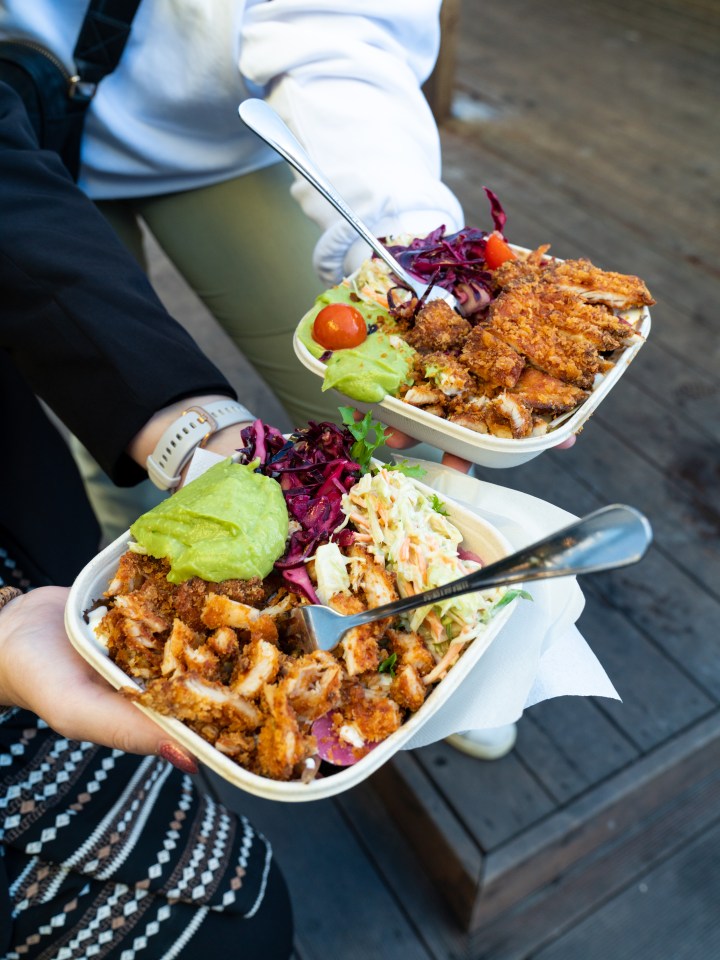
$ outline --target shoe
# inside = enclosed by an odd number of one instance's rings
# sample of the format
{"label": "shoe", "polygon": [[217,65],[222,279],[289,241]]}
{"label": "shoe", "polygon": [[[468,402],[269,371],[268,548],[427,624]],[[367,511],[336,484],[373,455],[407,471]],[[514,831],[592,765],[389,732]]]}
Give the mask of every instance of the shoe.
{"label": "shoe", "polygon": [[446,738],[445,742],[461,752],[478,759],[487,760],[499,759],[509,753],[514,747],[517,736],[517,726],[513,723],[501,727],[477,730],[471,730],[452,735]]}

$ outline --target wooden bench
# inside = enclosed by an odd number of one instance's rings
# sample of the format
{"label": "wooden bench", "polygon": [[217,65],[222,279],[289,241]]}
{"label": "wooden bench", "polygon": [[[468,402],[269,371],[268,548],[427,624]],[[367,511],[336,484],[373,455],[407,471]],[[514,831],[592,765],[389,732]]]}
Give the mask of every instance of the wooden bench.
{"label": "wooden bench", "polygon": [[460,17],[460,0],[443,0],[440,14],[441,34],[441,42],[438,57],[433,72],[424,85],[423,89],[438,124],[444,123],[451,115],[453,91],[455,83],[457,42]]}

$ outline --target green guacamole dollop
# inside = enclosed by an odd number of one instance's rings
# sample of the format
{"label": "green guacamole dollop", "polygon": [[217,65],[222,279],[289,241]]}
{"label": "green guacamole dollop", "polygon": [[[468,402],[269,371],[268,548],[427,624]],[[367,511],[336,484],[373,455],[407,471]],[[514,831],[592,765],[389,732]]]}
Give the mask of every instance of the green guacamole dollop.
{"label": "green guacamole dollop", "polygon": [[351,288],[341,285],[324,292],[302,320],[297,331],[298,338],[313,356],[319,358],[327,351],[312,338],[313,323],[320,310],[329,303],[348,303],[360,312],[368,326],[380,324],[380,328],[372,333],[358,346],[334,351],[327,360],[323,383],[323,391],[333,388],[355,400],[373,403],[380,402],[387,394],[396,395],[401,385],[409,381],[414,352],[413,348],[392,331],[392,321],[380,305],[353,298]]}
{"label": "green guacamole dollop", "polygon": [[138,519],[129,529],[135,540],[153,557],[167,559],[170,563],[169,582],[178,583],[195,576],[207,581],[266,577],[285,550],[289,520],[283,492],[276,480],[254,472],[254,465],[238,465],[228,459],[215,465]]}

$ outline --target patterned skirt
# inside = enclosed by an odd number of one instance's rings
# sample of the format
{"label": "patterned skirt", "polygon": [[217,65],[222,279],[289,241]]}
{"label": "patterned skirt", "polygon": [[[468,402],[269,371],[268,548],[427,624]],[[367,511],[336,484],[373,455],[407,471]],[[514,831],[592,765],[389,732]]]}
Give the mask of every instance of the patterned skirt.
{"label": "patterned skirt", "polygon": [[292,921],[288,893],[265,839],[241,816],[237,816],[197,789],[192,779],[158,758],[135,756],[58,736],[32,713],[12,708],[0,708],[0,955],[6,960],[63,960],[95,958],[110,960],[161,960],[207,958],[209,948],[216,956],[285,960],[292,952]]}

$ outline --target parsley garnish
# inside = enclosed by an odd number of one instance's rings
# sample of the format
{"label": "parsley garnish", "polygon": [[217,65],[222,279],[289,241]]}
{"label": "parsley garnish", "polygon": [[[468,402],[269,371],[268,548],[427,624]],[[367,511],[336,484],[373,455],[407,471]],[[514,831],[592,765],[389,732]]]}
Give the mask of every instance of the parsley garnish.
{"label": "parsley garnish", "polygon": [[[374,420],[370,411],[365,415],[362,420],[356,421],[354,416],[355,412],[354,407],[339,407],[343,423],[355,440],[351,450],[351,455],[359,465],[363,474],[371,470],[370,461],[378,448],[385,444],[389,431],[380,423]],[[384,469],[397,471],[409,477],[420,479],[425,475],[426,471],[419,465],[413,465],[406,461],[393,464],[385,464]]]}
{"label": "parsley garnish", "polygon": [[422,479],[425,475],[427,471],[418,464],[410,464],[406,459],[398,463],[384,465],[386,470],[400,472],[406,476],[418,479]]}
{"label": "parsley garnish", "polygon": [[397,653],[393,653],[381,662],[378,668],[378,672],[385,673],[389,673],[393,678],[395,675],[395,666],[397,659]]}
{"label": "parsley garnish", "polygon": [[518,597],[528,600],[533,600],[533,596],[525,590],[519,589],[508,589],[501,599],[494,604],[491,610],[491,614],[494,616],[499,610],[506,606]]}
{"label": "parsley garnish", "polygon": [[437,494],[433,493],[430,499],[431,506],[434,511],[444,516],[450,516],[443,501],[439,498]]}
{"label": "parsley garnish", "polygon": [[351,455],[360,467],[362,472],[366,473],[370,468],[370,461],[376,449],[384,444],[388,434],[383,425],[372,419],[372,415],[369,411],[360,421],[355,421],[354,416],[355,410],[351,407],[339,407],[343,423],[355,440],[351,450]]}

